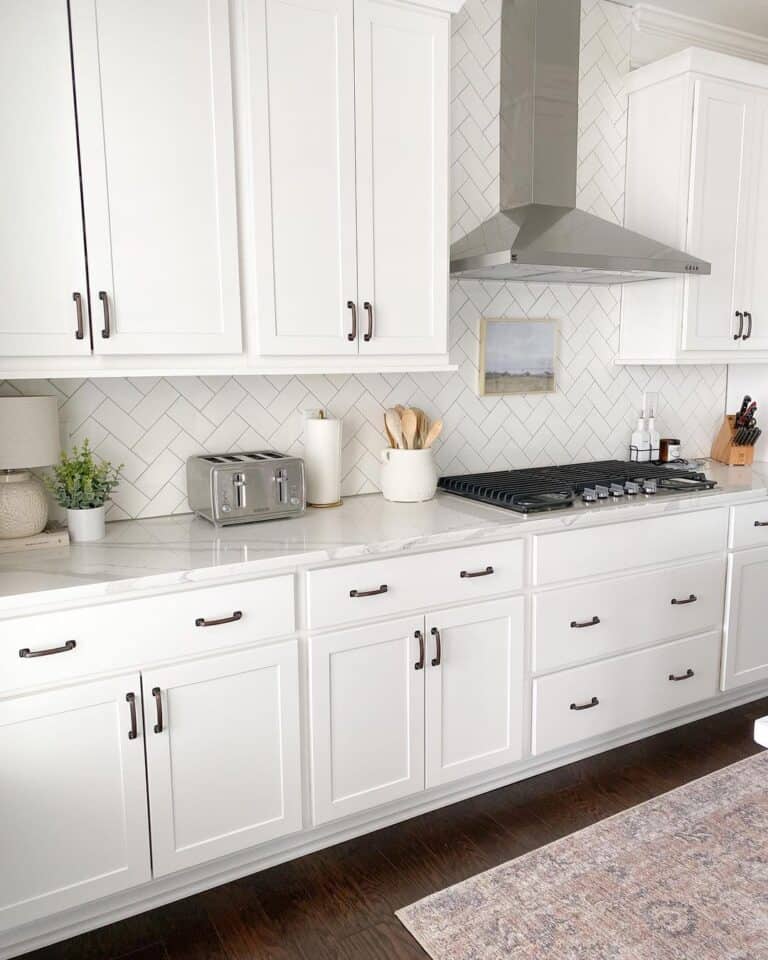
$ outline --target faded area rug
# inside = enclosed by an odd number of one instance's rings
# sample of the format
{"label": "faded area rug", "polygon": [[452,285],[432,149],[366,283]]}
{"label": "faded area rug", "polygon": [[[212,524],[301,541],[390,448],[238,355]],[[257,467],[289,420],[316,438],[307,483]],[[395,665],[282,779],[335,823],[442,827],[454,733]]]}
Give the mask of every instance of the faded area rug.
{"label": "faded area rug", "polygon": [[397,916],[434,960],[768,960],[768,752],[750,758],[635,807],[399,910]]}

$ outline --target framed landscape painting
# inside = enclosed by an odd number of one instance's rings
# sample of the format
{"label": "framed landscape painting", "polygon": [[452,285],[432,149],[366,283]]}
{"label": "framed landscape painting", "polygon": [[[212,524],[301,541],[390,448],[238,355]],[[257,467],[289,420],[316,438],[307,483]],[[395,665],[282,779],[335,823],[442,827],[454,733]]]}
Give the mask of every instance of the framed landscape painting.
{"label": "framed landscape painting", "polygon": [[484,396],[499,396],[521,394],[542,394],[555,392],[555,363],[557,343],[557,322],[551,319],[535,320],[523,319],[519,320],[482,318],[480,336],[479,381],[479,395]]}

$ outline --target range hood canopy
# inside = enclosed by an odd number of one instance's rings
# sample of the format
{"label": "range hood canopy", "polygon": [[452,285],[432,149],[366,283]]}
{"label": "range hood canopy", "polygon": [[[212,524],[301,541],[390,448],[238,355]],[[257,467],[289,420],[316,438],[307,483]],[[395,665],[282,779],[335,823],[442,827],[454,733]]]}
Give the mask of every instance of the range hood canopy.
{"label": "range hood canopy", "polygon": [[661,278],[683,274],[699,275],[711,273],[711,264],[576,208],[576,191],[580,33],[580,0],[502,0],[500,150],[500,211],[451,247],[451,275],[461,278],[600,284],[611,284]]}

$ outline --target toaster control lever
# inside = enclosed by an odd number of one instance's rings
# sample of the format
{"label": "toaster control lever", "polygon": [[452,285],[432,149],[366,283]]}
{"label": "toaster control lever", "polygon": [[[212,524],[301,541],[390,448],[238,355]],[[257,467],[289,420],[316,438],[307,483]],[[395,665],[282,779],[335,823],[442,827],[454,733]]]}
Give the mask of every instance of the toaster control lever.
{"label": "toaster control lever", "polygon": [[234,496],[236,508],[241,509],[246,506],[246,493],[247,483],[246,474],[239,472],[234,474],[233,478]]}
{"label": "toaster control lever", "polygon": [[288,503],[288,480],[287,469],[281,468],[275,472],[275,479],[277,486],[277,495],[279,503],[284,504]]}

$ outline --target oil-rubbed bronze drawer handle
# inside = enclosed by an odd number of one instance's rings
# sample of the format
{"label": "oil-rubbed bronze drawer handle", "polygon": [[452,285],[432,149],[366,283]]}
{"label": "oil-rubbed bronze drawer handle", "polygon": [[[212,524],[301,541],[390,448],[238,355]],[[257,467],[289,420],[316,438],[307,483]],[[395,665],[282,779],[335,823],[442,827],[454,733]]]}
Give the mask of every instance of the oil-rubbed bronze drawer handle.
{"label": "oil-rubbed bronze drawer handle", "polygon": [[152,690],[152,695],[155,699],[156,713],[156,722],[153,728],[155,734],[162,733],[164,728],[163,723],[163,714],[161,688],[155,686]]}
{"label": "oil-rubbed bronze drawer handle", "polygon": [[754,523],[754,527],[768,527],[768,521],[755,521]]}
{"label": "oil-rubbed bronze drawer handle", "polygon": [[132,692],[127,693],[125,698],[129,705],[130,709],[130,722],[131,726],[128,735],[128,740],[133,740],[137,738],[137,725],[136,702],[135,694]]}
{"label": "oil-rubbed bronze drawer handle", "polygon": [[373,326],[374,322],[373,313],[373,307],[370,301],[365,301],[363,306],[367,314],[368,323],[366,332],[363,338],[365,342],[369,342],[373,336]]}
{"label": "oil-rubbed bronze drawer handle", "polygon": [[695,594],[691,594],[685,599],[672,598],[671,603],[673,605],[685,605],[697,602],[698,598]]}
{"label": "oil-rubbed bronze drawer handle", "polygon": [[210,627],[229,623],[236,622],[242,619],[243,615],[242,611],[234,611],[232,616],[209,620],[201,617],[195,620],[195,626],[200,627]]}
{"label": "oil-rubbed bronze drawer handle", "polygon": [[578,711],[585,710],[598,706],[599,702],[598,698],[593,696],[589,702],[585,704],[570,703],[570,710]]}
{"label": "oil-rubbed bronze drawer handle", "polygon": [[439,629],[435,627],[432,627],[430,633],[435,638],[436,646],[436,656],[431,661],[432,666],[440,666],[441,662],[441,635]]}
{"label": "oil-rubbed bronze drawer handle", "polygon": [[580,629],[589,627],[600,624],[600,618],[597,616],[593,616],[590,620],[586,621],[570,621],[570,628]]}
{"label": "oil-rubbed bronze drawer handle", "polygon": [[425,665],[425,640],[422,631],[416,630],[414,634],[419,643],[419,659],[414,665],[414,670],[422,670]]}
{"label": "oil-rubbed bronze drawer handle", "polygon": [[464,570],[460,572],[460,578],[472,579],[473,578],[483,577],[494,574],[494,568],[491,566],[487,566],[484,570],[480,571],[469,572]]}
{"label": "oil-rubbed bronze drawer handle", "polygon": [[73,650],[76,646],[76,641],[69,639],[64,645],[57,647],[34,651],[27,648],[19,649],[19,658],[34,658],[48,656],[57,654]]}
{"label": "oil-rubbed bronze drawer handle", "polygon": [[748,325],[747,332],[743,335],[742,340],[746,341],[751,338],[753,325],[752,317],[751,312],[745,311],[743,316],[747,319]]}
{"label": "oil-rubbed bronze drawer handle", "polygon": [[72,298],[76,306],[76,314],[77,324],[75,334],[77,340],[84,340],[84,324],[82,304],[82,295],[78,292],[73,292]]}
{"label": "oil-rubbed bronze drawer handle", "polygon": [[744,314],[740,311],[736,311],[735,315],[739,320],[739,329],[737,333],[733,335],[733,340],[736,341],[741,339],[743,333],[744,323]]}
{"label": "oil-rubbed bronze drawer handle", "polygon": [[98,295],[99,299],[102,303],[104,320],[101,334],[102,338],[107,339],[111,337],[111,325],[109,304],[108,295],[105,291],[100,291]]}
{"label": "oil-rubbed bronze drawer handle", "polygon": [[347,334],[347,339],[351,342],[357,340],[357,310],[355,302],[350,300],[347,303],[347,308],[351,310],[352,318],[352,328],[351,332]]}
{"label": "oil-rubbed bronze drawer handle", "polygon": [[693,678],[695,674],[693,669],[689,668],[684,674],[680,675],[669,674],[668,679],[669,681],[678,682],[688,679]]}
{"label": "oil-rubbed bronze drawer handle", "polygon": [[388,592],[388,584],[381,584],[378,588],[366,591],[350,590],[349,595],[352,598],[361,598],[384,594]]}

